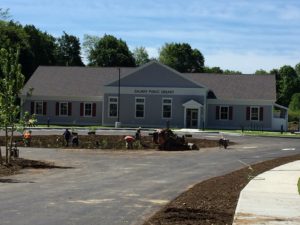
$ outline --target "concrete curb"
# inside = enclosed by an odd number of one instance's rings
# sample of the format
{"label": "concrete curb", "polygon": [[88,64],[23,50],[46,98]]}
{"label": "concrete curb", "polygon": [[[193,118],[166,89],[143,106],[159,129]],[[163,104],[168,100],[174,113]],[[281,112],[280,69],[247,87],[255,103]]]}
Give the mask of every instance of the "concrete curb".
{"label": "concrete curb", "polygon": [[296,161],[275,168],[259,175],[249,182],[249,183],[241,192],[234,218],[233,225],[255,225],[259,224],[272,225],[283,224],[296,225],[300,224],[300,196],[298,192],[297,183],[300,176],[300,161]]}

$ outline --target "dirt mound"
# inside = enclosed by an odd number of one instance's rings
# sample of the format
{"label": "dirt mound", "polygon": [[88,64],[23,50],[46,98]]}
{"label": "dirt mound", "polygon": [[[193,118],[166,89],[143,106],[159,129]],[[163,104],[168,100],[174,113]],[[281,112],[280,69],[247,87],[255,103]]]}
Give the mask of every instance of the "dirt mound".
{"label": "dirt mound", "polygon": [[60,168],[65,169],[70,168],[72,167],[63,167],[54,165],[54,163],[42,161],[32,160],[20,158],[16,158],[18,159],[11,159],[10,163],[7,165],[0,165],[0,177],[13,175],[19,173],[20,170],[23,169],[27,168],[42,169],[47,169]]}
{"label": "dirt mound", "polygon": [[[76,146],[71,146],[76,148],[95,149],[121,149],[125,151],[126,147],[123,135],[80,135],[79,138],[79,143],[78,147]],[[31,140],[30,147],[53,148],[60,148],[65,147],[64,139],[63,139],[62,135],[46,135],[48,136],[40,135],[34,135]],[[157,149],[157,145],[152,142],[152,136],[143,136],[141,142],[137,141],[133,143],[133,148],[137,150],[140,149]],[[199,148],[216,147],[218,146],[218,141],[216,140],[199,139],[191,138],[186,138],[186,141],[196,144]],[[25,146],[21,136],[14,137],[14,141],[17,141],[18,146]],[[0,145],[4,146],[4,137],[0,137]]]}
{"label": "dirt mound", "polygon": [[[148,220],[144,225],[206,225],[217,224],[219,225],[232,224],[235,211],[240,192],[249,183],[249,170],[248,167],[228,174],[207,180],[196,185],[176,198],[176,199],[172,201]],[[298,155],[279,158],[256,164],[251,167],[255,170],[251,175],[255,176],[280,165],[297,160],[300,160],[300,155]]]}

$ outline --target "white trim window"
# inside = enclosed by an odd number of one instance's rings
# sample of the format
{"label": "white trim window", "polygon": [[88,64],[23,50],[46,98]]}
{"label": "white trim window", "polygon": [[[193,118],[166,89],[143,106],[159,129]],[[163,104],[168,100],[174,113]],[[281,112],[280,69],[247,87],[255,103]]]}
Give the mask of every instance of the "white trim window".
{"label": "white trim window", "polygon": [[163,98],[162,101],[162,118],[165,119],[170,119],[172,116],[172,98]]}
{"label": "white trim window", "polygon": [[92,117],[92,103],[84,103],[84,116],[87,117]]}
{"label": "white trim window", "polygon": [[62,116],[68,116],[68,102],[60,102],[59,105],[60,103],[59,108],[59,115]]}
{"label": "white trim window", "polygon": [[229,118],[229,107],[227,106],[220,106],[220,110],[219,114],[220,116],[220,120],[228,120]]}
{"label": "white trim window", "polygon": [[41,101],[35,101],[35,114],[38,115],[43,115],[43,102]]}
{"label": "white trim window", "polygon": [[259,119],[259,114],[260,110],[259,112],[259,107],[251,107],[250,110],[250,120],[253,121],[258,121]]}
{"label": "white trim window", "polygon": [[144,118],[145,116],[145,98],[143,97],[136,97],[135,100],[135,118]]}
{"label": "white trim window", "polygon": [[112,118],[116,118],[118,115],[118,97],[109,97],[108,100],[108,117]]}

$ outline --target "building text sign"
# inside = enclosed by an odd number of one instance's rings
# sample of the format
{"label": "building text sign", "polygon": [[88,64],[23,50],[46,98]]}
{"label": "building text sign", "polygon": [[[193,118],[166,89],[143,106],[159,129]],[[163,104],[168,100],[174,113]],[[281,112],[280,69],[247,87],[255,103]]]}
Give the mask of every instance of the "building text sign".
{"label": "building text sign", "polygon": [[[163,87],[122,87],[121,85],[120,90],[120,94],[139,95],[167,95],[186,95],[198,95],[196,96],[202,95],[206,95],[206,89],[204,88],[183,88]],[[117,94],[119,90],[118,87],[112,86],[106,86],[104,90],[105,95],[106,94]]]}
{"label": "building text sign", "polygon": [[137,94],[151,94],[149,95],[154,94],[174,94],[174,90],[162,89],[134,89],[134,93]]}

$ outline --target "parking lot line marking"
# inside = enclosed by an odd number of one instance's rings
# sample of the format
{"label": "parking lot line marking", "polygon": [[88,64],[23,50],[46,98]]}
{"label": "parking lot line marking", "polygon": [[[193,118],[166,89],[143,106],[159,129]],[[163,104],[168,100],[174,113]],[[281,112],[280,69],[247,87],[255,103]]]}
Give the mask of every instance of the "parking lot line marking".
{"label": "parking lot line marking", "polygon": [[245,146],[241,148],[245,149],[253,149],[258,147],[256,146]]}
{"label": "parking lot line marking", "polygon": [[89,199],[87,200],[71,200],[67,202],[72,203],[76,203],[91,204],[99,204],[107,202],[111,202],[115,200],[113,199]]}
{"label": "parking lot line marking", "polygon": [[293,148],[286,148],[282,149],[282,151],[295,151],[297,149]]}

